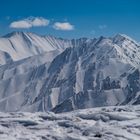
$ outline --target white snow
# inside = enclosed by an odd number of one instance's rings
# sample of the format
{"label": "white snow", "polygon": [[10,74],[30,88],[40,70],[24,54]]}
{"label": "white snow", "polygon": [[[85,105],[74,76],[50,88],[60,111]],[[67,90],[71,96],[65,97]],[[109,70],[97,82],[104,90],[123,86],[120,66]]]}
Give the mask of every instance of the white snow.
{"label": "white snow", "polygon": [[58,103],[59,96],[60,92],[60,88],[52,88],[52,94],[50,94],[50,101],[52,101],[52,107],[55,107]]}
{"label": "white snow", "polygon": [[118,107],[107,107],[97,108],[91,109],[79,110],[72,112],[59,114],[55,114],[51,112],[43,113],[40,112],[36,113],[28,113],[22,112],[14,113],[0,113],[0,139],[3,140],[140,140],[140,106],[122,106]]}
{"label": "white snow", "polygon": [[[69,42],[71,41],[65,40],[61,40],[54,37],[48,36],[40,36],[32,33],[18,32],[14,32],[0,38],[0,51],[4,52],[9,54],[14,61],[16,61],[32,56],[55,50],[57,50],[61,52],[67,47],[69,46]],[[5,63],[3,62],[4,63],[0,63],[1,64]],[[1,56],[1,52],[0,54]]]}
{"label": "white snow", "polygon": [[84,79],[85,71],[81,69],[81,59],[80,57],[78,63],[77,61],[77,66],[76,79],[76,86],[75,84],[76,93],[82,92],[83,91],[83,87]]}
{"label": "white snow", "polygon": [[[0,111],[28,111],[32,112],[37,111],[47,111],[56,108],[56,113],[58,108],[58,112],[69,111],[75,109],[113,105],[125,103],[133,104],[134,103],[139,103],[139,87],[132,97],[128,97],[133,85],[131,76],[136,70],[140,68],[140,46],[127,36],[122,35],[118,35],[113,38],[109,38],[101,37],[97,39],[89,39],[85,38],[68,40],[54,37],[52,36],[41,36],[31,33],[19,32],[15,32],[0,38],[0,88]],[[136,75],[138,85],[139,84],[140,78]],[[109,77],[109,83],[107,80]]]}

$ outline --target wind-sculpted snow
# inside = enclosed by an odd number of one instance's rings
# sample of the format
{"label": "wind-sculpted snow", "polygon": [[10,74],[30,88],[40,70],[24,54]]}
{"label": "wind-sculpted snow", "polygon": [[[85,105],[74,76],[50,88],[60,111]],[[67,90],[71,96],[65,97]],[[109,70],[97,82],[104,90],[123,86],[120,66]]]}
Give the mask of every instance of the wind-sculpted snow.
{"label": "wind-sculpted snow", "polygon": [[30,112],[43,111],[53,111],[57,113],[70,111],[78,109],[82,109],[94,107],[118,105],[135,104],[140,104],[140,73],[139,69],[140,63],[140,45],[130,38],[125,35],[119,34],[111,38],[107,38],[103,37],[91,39],[85,38],[68,40],[49,36],[41,36],[31,33],[15,32],[0,38],[0,80],[0,111],[26,111]]}
{"label": "wind-sculpted snow", "polygon": [[51,112],[43,113],[37,112],[39,113],[25,113],[21,112],[15,113],[0,113],[0,139],[5,140],[140,140],[140,106],[121,106],[119,107],[107,107],[97,108],[91,109],[79,110],[72,112],[59,114],[55,114]]}

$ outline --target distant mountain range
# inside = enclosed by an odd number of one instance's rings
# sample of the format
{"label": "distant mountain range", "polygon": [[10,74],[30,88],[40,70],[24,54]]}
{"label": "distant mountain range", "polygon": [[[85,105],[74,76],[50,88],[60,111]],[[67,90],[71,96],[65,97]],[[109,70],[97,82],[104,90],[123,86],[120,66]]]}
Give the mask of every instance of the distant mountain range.
{"label": "distant mountain range", "polygon": [[48,111],[50,110],[58,113],[68,111],[93,107],[117,105],[134,104],[140,104],[140,44],[135,41],[126,35],[118,34],[116,36],[108,38],[104,37],[90,39],[88,38],[84,38],[68,40],[51,36],[40,36],[32,33],[14,32],[0,38],[0,107],[0,111],[27,111],[31,112],[42,111]]}

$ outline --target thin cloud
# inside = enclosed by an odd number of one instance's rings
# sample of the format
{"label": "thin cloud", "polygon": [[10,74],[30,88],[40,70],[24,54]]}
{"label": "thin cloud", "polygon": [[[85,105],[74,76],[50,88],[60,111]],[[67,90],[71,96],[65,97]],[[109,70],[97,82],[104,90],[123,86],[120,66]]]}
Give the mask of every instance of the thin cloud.
{"label": "thin cloud", "polygon": [[99,25],[99,29],[102,29],[100,30],[105,29],[107,28],[107,25]]}
{"label": "thin cloud", "polygon": [[6,16],[6,20],[10,20],[10,16]]}
{"label": "thin cloud", "polygon": [[93,29],[91,32],[92,35],[95,35],[96,33],[95,29],[94,31]]}
{"label": "thin cloud", "polygon": [[44,26],[48,26],[50,21],[49,20],[42,17],[28,17],[28,18],[16,21],[15,21],[10,24],[10,28],[22,28],[26,29],[34,27]]}
{"label": "thin cloud", "polygon": [[67,31],[74,30],[74,25],[73,25],[68,22],[56,22],[55,24],[54,22],[53,28],[57,30],[66,30]]}
{"label": "thin cloud", "polygon": [[13,22],[10,24],[10,28],[31,28],[32,26],[32,24],[29,24],[31,23],[25,20],[20,20],[22,21],[17,21]]}

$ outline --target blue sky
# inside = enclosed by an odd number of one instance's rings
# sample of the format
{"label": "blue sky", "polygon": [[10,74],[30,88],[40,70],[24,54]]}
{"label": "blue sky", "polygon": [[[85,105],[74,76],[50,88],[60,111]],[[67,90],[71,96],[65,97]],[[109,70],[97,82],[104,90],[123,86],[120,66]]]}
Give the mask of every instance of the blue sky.
{"label": "blue sky", "polygon": [[[3,35],[9,32],[17,30],[20,31],[25,31],[34,32],[40,34],[49,34],[66,38],[93,37],[97,37],[102,35],[105,36],[110,36],[114,35],[118,33],[123,33],[128,35],[136,40],[140,42],[140,0],[0,0],[0,35]],[[24,27],[18,25],[24,22],[28,22],[29,26]],[[42,22],[43,19],[43,24]]]}

